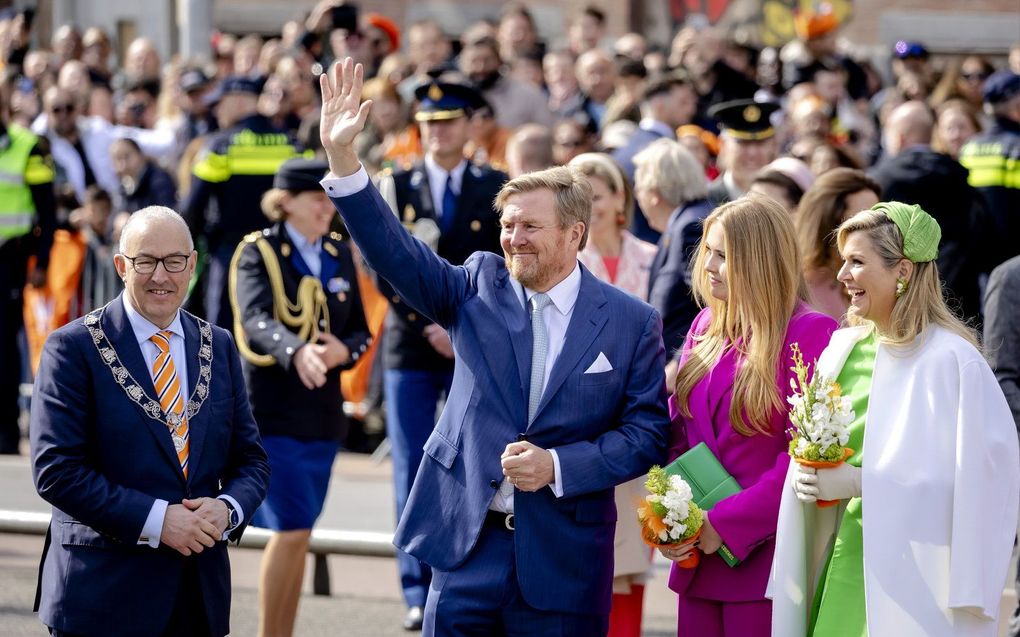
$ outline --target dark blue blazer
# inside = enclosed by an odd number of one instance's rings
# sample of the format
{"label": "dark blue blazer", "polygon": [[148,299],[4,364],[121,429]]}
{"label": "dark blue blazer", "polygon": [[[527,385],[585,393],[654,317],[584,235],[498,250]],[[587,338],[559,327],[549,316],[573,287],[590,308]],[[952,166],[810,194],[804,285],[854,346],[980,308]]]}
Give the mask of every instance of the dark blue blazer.
{"label": "dark blue blazer", "polygon": [[[151,636],[161,634],[169,619],[185,565],[190,561],[196,566],[212,636],[229,633],[230,575],[226,543],[221,542],[187,558],[163,545],[156,549],[136,544],[155,498],[178,504],[182,499],[227,494],[236,499],[249,519],[263,499],[268,485],[269,467],[248,402],[240,361],[229,333],[212,325],[211,370],[207,395],[189,422],[190,442],[189,476],[182,473],[166,425],[148,416],[115,379],[114,369],[126,370],[150,398],[155,396],[148,368],[124,310],[122,296],[107,305],[98,324],[116,351],[121,365],[106,363],[86,326],[88,315],[52,333],[44,346],[34,391],[31,418],[31,442],[34,480],[39,494],[53,506],[49,549],[44,553],[39,586],[39,618],[48,626],[77,635]],[[189,397],[199,380],[201,335],[199,319],[182,311],[186,340]],[[239,539],[243,526],[233,532],[230,539]]]}
{"label": "dark blue blazer", "polygon": [[669,356],[681,348],[692,323],[700,310],[691,291],[691,272],[696,256],[695,252],[702,236],[702,223],[714,208],[706,199],[683,204],[671,214],[666,230],[658,242],[658,248],[650,269],[649,282],[649,302],[663,317],[663,341]]}
{"label": "dark blue blazer", "polygon": [[[516,575],[526,602],[535,608],[559,612],[608,613],[611,595],[616,512],[613,487],[641,474],[665,459],[668,433],[663,351],[658,314],[648,305],[598,280],[583,268],[580,289],[562,352],[552,370],[533,424],[526,424],[532,341],[529,317],[511,282],[502,257],[478,251],[461,266],[450,265],[407,233],[371,184],[358,193],[333,200],[370,265],[410,304],[450,332],[456,359],[452,389],[441,418],[425,445],[424,457],[395,535],[395,545],[443,572],[455,569],[467,559],[478,539],[487,510],[502,478],[500,455],[522,432],[537,446],[558,451],[564,495],[557,499],[548,487],[532,493],[517,491],[514,498]],[[602,352],[613,370],[585,374]]]}
{"label": "dark blue blazer", "polygon": [[[632,185],[634,184],[635,168],[633,159],[640,152],[656,140],[665,137],[657,131],[638,128],[630,137],[627,144],[613,153],[613,157],[621,167]],[[659,239],[660,233],[651,227],[639,205],[634,201],[634,213],[630,230],[635,236],[650,243],[656,243]]]}

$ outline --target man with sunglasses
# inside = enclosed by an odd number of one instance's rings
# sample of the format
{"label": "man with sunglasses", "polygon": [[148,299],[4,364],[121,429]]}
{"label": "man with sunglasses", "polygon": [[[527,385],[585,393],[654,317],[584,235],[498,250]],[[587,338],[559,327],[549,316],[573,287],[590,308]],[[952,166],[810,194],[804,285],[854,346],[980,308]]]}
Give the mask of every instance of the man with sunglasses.
{"label": "man with sunglasses", "polygon": [[114,265],[126,288],[113,302],[53,332],[44,346],[34,391],[31,430],[33,477],[40,496],[52,505],[52,519],[43,553],[36,609],[54,636],[131,634],[219,637],[228,633],[230,590],[226,540],[237,540],[266,493],[269,467],[250,408],[239,357],[229,333],[180,309],[197,257],[186,222],[172,209],[154,206],[135,212],[123,229]]}

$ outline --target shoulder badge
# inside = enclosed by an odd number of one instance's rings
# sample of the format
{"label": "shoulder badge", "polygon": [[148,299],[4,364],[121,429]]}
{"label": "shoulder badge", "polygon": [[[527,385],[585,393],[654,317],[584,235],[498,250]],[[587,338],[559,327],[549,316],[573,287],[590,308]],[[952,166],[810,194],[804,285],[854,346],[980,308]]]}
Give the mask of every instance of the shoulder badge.
{"label": "shoulder badge", "polygon": [[244,241],[248,243],[253,243],[259,239],[262,235],[262,231],[254,231],[244,236]]}

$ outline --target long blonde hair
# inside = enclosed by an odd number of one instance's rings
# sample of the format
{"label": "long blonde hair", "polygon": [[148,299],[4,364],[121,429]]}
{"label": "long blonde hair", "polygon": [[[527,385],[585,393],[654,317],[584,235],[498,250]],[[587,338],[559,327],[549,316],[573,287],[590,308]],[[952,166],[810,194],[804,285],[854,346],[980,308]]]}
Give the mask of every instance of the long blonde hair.
{"label": "long blonde hair", "polygon": [[[794,229],[788,213],[776,202],[765,196],[752,194],[718,208],[706,218],[692,273],[692,288],[698,303],[711,309],[711,320],[706,332],[693,336],[694,345],[678,374],[675,386],[676,400],[682,414],[690,417],[688,397],[696,384],[710,371],[727,348],[733,347],[742,359],[736,374],[729,417],[734,430],[743,435],[769,434],[769,415],[784,406],[777,383],[778,368],[790,320],[799,302],[807,298]],[[705,266],[709,252],[706,241],[709,231],[717,223],[723,228],[727,271],[728,301],[713,298]]]}
{"label": "long blonde hair", "polygon": [[[980,347],[975,333],[949,309],[944,300],[942,286],[935,261],[913,264],[913,270],[905,293],[895,301],[890,319],[888,333],[879,332],[876,323],[856,315],[852,306],[847,315],[847,323],[852,326],[866,325],[878,335],[883,343],[894,345],[908,345],[931,324],[938,325],[960,336],[976,347]],[[886,268],[893,268],[902,260],[907,258],[903,253],[903,236],[896,224],[884,213],[872,209],[858,213],[840,225],[836,231],[837,245],[841,253],[850,235],[855,232],[864,232]]]}

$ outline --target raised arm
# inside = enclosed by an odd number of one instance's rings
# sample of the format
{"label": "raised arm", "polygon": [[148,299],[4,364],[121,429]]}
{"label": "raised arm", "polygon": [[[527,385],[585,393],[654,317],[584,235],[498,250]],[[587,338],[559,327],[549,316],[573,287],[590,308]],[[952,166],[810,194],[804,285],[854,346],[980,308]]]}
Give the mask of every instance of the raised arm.
{"label": "raised arm", "polygon": [[392,286],[398,294],[423,315],[448,328],[458,308],[471,291],[466,268],[452,265],[438,256],[427,246],[409,234],[369,180],[353,148],[353,140],[364,127],[372,101],[361,102],[363,68],[347,58],[320,78],[323,96],[320,126],[321,141],[330,165],[330,174],[323,180],[323,184],[369,265]]}

